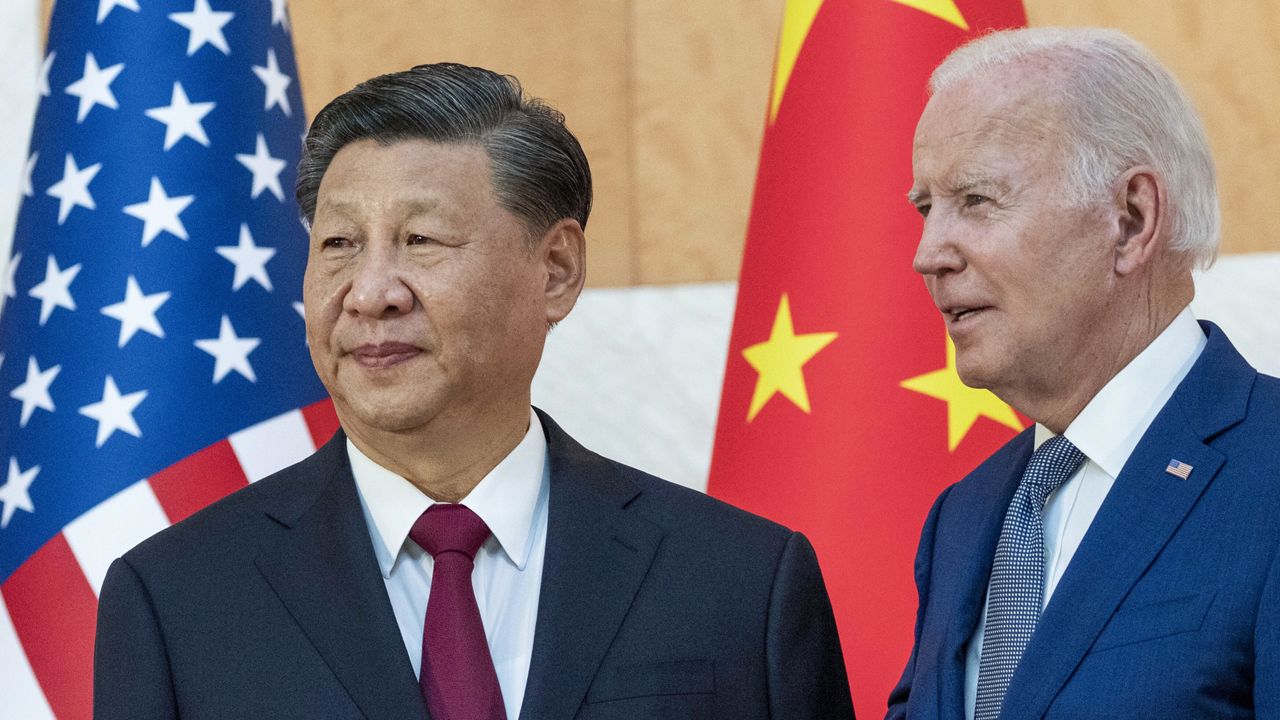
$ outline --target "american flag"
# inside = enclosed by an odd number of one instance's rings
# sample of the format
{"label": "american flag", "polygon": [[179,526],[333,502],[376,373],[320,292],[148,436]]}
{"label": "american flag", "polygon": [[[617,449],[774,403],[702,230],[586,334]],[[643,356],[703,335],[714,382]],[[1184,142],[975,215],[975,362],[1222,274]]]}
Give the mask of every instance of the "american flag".
{"label": "american flag", "polygon": [[1173,459],[1166,468],[1166,472],[1184,480],[1188,479],[1190,474],[1193,470],[1193,466],[1187,464],[1177,460]]}
{"label": "american flag", "polygon": [[90,718],[92,647],[98,590],[110,562],[134,544],[225,494],[306,456],[336,428],[336,421],[307,357],[300,300],[307,241],[291,193],[304,122],[285,0],[61,0],[53,12],[12,259],[0,258],[0,289],[5,296],[0,322],[0,669],[0,715],[6,718]]}

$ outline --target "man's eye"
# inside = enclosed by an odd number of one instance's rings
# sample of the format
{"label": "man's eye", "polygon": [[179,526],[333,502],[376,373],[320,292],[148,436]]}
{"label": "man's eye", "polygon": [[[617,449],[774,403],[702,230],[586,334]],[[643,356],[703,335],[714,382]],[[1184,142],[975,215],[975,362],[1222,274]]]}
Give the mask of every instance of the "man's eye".
{"label": "man's eye", "polygon": [[321,244],[322,248],[344,248],[351,247],[352,243],[348,238],[337,236],[333,237],[328,237],[323,240]]}
{"label": "man's eye", "polygon": [[429,244],[435,242],[432,238],[418,234],[409,234],[406,239],[407,244],[412,245],[416,245]]}
{"label": "man's eye", "polygon": [[928,217],[930,211],[931,205],[926,203],[922,203],[915,206],[918,211],[922,217]]}
{"label": "man's eye", "polygon": [[966,194],[964,201],[964,207],[974,207],[989,202],[989,198],[976,194]]}

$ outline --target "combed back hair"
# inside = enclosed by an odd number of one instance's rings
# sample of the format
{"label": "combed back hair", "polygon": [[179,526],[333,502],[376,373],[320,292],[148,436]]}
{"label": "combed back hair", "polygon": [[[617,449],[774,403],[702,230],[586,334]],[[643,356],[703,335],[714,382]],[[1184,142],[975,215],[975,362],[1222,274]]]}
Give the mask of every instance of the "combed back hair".
{"label": "combed back hair", "polygon": [[1002,66],[1025,60],[1047,61],[1060,75],[1063,85],[1054,87],[1052,103],[1064,113],[1069,151],[1074,155],[1067,173],[1071,187],[1085,202],[1103,201],[1118,177],[1133,166],[1152,165],[1165,180],[1169,208],[1169,248],[1185,255],[1192,265],[1207,269],[1217,257],[1221,223],[1213,161],[1199,117],[1179,84],[1149,51],[1120,31],[1110,29],[1045,27],[1002,31],[988,34],[956,49],[934,71],[928,84],[931,95],[977,75],[998,72]]}
{"label": "combed back hair", "polygon": [[533,238],[564,218],[574,218],[585,229],[592,202],[590,166],[578,141],[566,127],[563,115],[540,99],[526,97],[517,78],[462,64],[434,63],[369,79],[333,100],[318,113],[307,134],[297,174],[296,196],[307,227],[314,221],[318,192],[323,177],[335,155],[347,144],[369,138],[385,146],[403,140],[422,139],[444,143],[472,143],[483,147],[488,155],[493,190],[500,205],[524,220]]}

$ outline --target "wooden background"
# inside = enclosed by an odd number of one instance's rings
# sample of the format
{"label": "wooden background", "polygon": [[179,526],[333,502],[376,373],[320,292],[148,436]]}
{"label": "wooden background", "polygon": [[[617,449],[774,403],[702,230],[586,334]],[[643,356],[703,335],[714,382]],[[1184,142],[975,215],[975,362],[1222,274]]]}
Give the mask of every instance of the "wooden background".
{"label": "wooden background", "polygon": [[[737,276],[753,185],[776,39],[785,0],[290,0],[291,15],[306,107],[310,113],[364,78],[424,62],[453,60],[518,75],[528,90],[560,107],[585,147],[596,177],[596,208],[590,221],[590,285],[599,286],[730,280]],[[1106,25],[1123,29],[1153,50],[1185,85],[1206,122],[1218,165],[1224,214],[1224,252],[1280,251],[1280,3],[1276,0],[1024,0],[1032,25]],[[890,0],[826,0],[882,3]]]}

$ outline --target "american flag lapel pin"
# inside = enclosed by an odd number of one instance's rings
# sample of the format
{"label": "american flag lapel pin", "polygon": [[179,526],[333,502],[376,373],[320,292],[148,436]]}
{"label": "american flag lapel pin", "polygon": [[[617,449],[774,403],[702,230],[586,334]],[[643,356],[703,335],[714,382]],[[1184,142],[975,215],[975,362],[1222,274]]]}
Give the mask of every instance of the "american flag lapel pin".
{"label": "american flag lapel pin", "polygon": [[1169,463],[1165,470],[1169,474],[1173,475],[1181,479],[1186,480],[1189,476],[1194,467],[1173,458]]}

